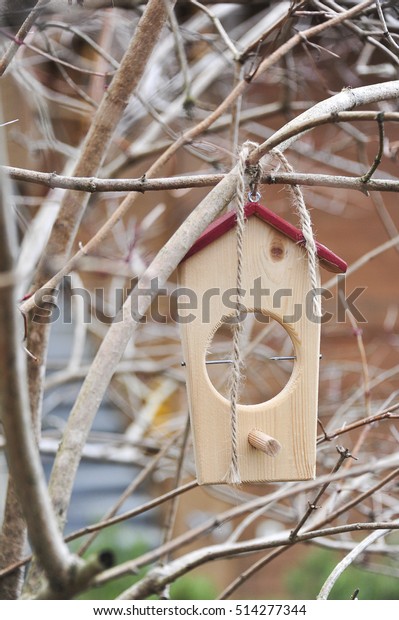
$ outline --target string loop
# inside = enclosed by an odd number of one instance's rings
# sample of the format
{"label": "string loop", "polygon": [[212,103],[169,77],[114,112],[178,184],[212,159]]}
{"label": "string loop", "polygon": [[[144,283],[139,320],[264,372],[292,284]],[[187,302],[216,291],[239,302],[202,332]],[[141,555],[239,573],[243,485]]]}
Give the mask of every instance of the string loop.
{"label": "string loop", "polygon": [[[318,259],[316,242],[313,233],[312,223],[309,211],[306,206],[303,194],[301,189],[298,185],[288,186],[293,196],[294,205],[299,216],[301,229],[305,241],[305,245],[308,257],[308,270],[313,296],[313,312],[316,317],[320,318],[322,315],[320,298],[316,292],[319,286],[318,275]],[[275,148],[271,152],[279,161],[286,172],[293,174],[294,170],[286,158],[281,151]]]}

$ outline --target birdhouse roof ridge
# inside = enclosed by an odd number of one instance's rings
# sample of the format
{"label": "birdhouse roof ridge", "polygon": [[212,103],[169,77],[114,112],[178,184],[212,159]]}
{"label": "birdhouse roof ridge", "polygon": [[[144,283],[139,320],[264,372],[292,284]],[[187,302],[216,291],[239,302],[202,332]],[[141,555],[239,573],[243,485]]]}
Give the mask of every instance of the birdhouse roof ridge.
{"label": "birdhouse roof ridge", "polygon": [[[257,202],[248,202],[245,206],[245,216],[247,219],[254,215],[280,232],[296,243],[305,245],[305,240],[302,231],[266,207]],[[235,227],[236,219],[236,211],[229,211],[221,216],[211,223],[193,245],[182,260],[183,261],[192,256]],[[321,265],[329,271],[336,273],[345,273],[347,269],[347,263],[324,245],[316,241],[317,254]]]}

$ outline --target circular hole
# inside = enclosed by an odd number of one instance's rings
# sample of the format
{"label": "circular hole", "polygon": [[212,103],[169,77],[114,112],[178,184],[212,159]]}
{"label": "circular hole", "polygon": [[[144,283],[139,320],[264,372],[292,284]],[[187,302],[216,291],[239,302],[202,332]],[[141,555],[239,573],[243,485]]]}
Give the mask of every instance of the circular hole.
{"label": "circular hole", "polygon": [[[241,356],[243,361],[239,403],[246,405],[258,404],[269,400],[281,392],[289,380],[293,370],[295,360],[293,343],[286,329],[277,321],[271,317],[260,313],[248,311],[242,315]],[[213,336],[207,351],[206,360],[207,373],[211,382],[217,391],[224,397],[229,400],[232,366],[229,360],[233,360],[233,334],[234,326],[227,316],[222,321]]]}

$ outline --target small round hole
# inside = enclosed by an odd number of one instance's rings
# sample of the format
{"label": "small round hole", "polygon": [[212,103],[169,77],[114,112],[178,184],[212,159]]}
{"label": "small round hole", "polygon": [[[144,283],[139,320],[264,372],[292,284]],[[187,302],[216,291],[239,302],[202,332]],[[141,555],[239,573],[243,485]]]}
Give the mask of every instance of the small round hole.
{"label": "small round hole", "polygon": [[[287,331],[278,321],[267,315],[257,312],[246,312],[243,318],[243,329],[241,341],[241,355],[243,362],[239,404],[250,405],[261,403],[269,400],[281,392],[289,380],[293,370],[295,360],[293,343]],[[233,360],[233,332],[234,326],[227,316],[221,323],[214,334],[207,351],[206,362],[207,373],[211,382],[217,391],[225,398],[229,399],[232,364],[229,360]]]}

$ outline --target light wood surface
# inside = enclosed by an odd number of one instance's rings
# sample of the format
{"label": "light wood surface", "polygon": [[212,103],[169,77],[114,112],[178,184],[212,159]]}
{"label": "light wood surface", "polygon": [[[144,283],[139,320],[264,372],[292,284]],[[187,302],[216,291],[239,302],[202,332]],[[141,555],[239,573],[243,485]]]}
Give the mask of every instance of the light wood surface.
{"label": "light wood surface", "polygon": [[[306,316],[306,298],[311,299],[306,253],[304,249],[254,215],[246,224],[244,244],[244,287],[246,291],[243,302],[248,311],[262,311],[281,323],[291,337],[296,357],[291,377],[281,392],[265,403],[238,406],[239,466],[242,482],[256,482],[312,479],[315,474],[315,459],[320,325]],[[195,292],[198,300],[197,309],[192,302],[184,311],[180,308],[179,315],[195,318],[181,326],[182,341],[198,480],[199,484],[217,484],[225,482],[231,456],[230,403],[212,385],[206,369],[206,352],[216,331],[225,317],[233,315],[233,309],[225,306],[222,299],[223,292],[235,289],[237,259],[235,231],[231,230],[179,265],[179,284]],[[250,445],[248,435],[254,428],[281,443],[281,450],[273,457]],[[263,295],[260,307],[254,307],[253,288],[255,280],[260,277],[262,289],[270,289],[270,295]],[[293,322],[286,318],[300,313],[302,317]]]}
{"label": "light wood surface", "polygon": [[257,429],[252,429],[248,435],[248,441],[251,446],[256,449],[261,451],[267,455],[271,457],[275,457],[280,451],[282,447],[280,443],[276,439],[271,437],[265,433]]}

